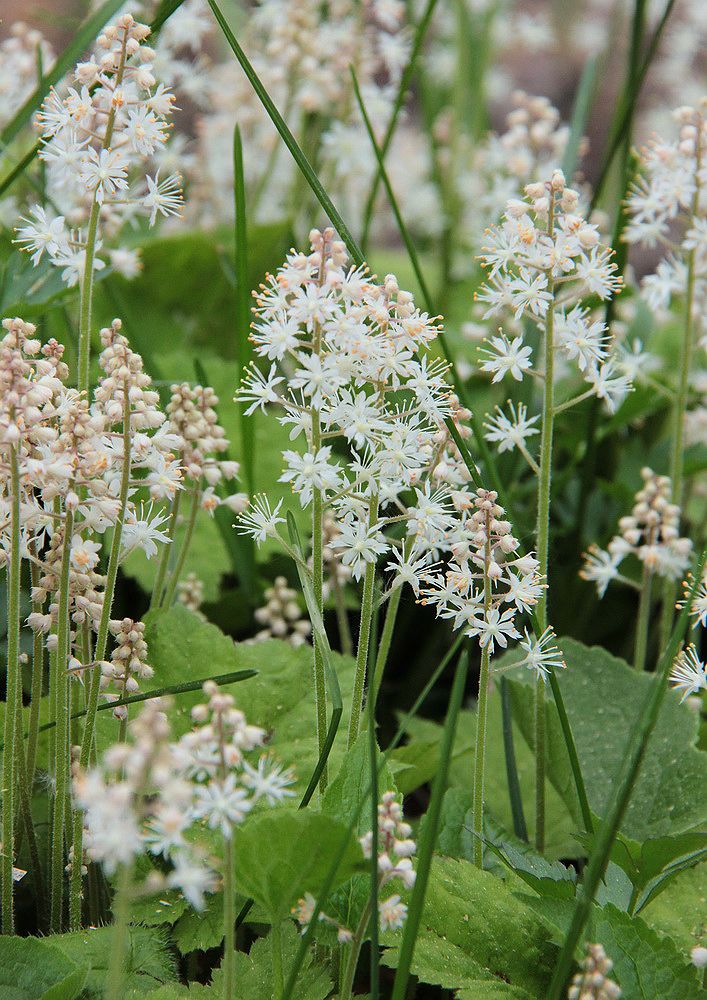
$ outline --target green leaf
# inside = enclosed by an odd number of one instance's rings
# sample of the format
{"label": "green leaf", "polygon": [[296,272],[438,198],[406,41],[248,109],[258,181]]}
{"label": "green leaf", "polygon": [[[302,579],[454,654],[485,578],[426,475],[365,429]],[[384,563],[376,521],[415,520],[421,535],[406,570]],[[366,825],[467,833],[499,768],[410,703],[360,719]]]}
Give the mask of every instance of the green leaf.
{"label": "green leaf", "polygon": [[198,912],[189,910],[178,920],[173,929],[173,936],[179,950],[184,955],[194,951],[205,950],[220,946],[224,937],[224,918],[223,893],[218,892],[207,897],[206,904],[203,910]]}
{"label": "green leaf", "polygon": [[[469,862],[447,858],[437,858],[433,861],[421,925],[411,969],[424,982],[450,989],[468,989],[468,997],[485,997],[480,987],[485,983],[503,989],[506,984],[516,987],[516,992],[496,995],[521,998],[542,997],[551,972],[554,949],[548,941],[548,929],[545,922],[514,896],[508,886],[488,872],[481,871]],[[397,960],[397,949],[389,948],[382,958],[382,963],[395,967]]]}
{"label": "green leaf", "polygon": [[521,841],[489,820],[485,825],[486,842],[490,849],[520,878],[534,889],[539,895],[573,899],[575,892],[576,875],[574,870],[566,867],[558,861],[550,862],[527,843]]}
{"label": "green leaf", "polygon": [[[604,814],[625,758],[640,709],[651,686],[655,684],[654,675],[640,674],[602,648],[588,647],[569,638],[560,642],[568,668],[557,674],[574,736],[591,808],[599,817]],[[698,719],[688,706],[680,703],[676,694],[669,692],[664,702],[622,825],[622,832],[640,842],[692,830],[707,819],[707,756],[696,748]],[[555,706],[548,700],[547,709],[548,778],[578,820],[579,810],[572,776]],[[533,710],[530,694],[532,678],[524,671],[509,677],[514,713],[526,738],[531,739]],[[512,654],[501,662],[512,662]]]}
{"label": "green leaf", "polygon": [[[247,955],[239,951],[236,956],[236,995],[243,1000],[272,1000],[274,993],[272,971],[272,941],[270,936],[256,940]],[[331,993],[332,983],[327,968],[320,962],[316,962],[310,953],[305,960],[299,972],[296,987],[293,994],[293,1000],[324,1000]],[[281,929],[282,944],[283,972],[286,977],[295,958],[299,943],[299,936],[294,925],[289,921]],[[215,985],[219,984],[220,974],[214,977]]]}
{"label": "green leaf", "polygon": [[642,919],[655,930],[662,934],[670,936],[686,953],[693,947],[704,925],[707,908],[707,865],[703,864],[695,869],[682,872],[665,890],[659,897],[652,900],[641,913]]}
{"label": "green leaf", "polygon": [[[437,767],[441,727],[436,723],[419,717],[410,722],[410,743],[395,751],[392,760],[396,781],[401,791],[406,794],[432,779]],[[485,802],[488,810],[503,827],[510,829],[513,823],[504,753],[500,697],[494,692],[489,701],[486,758]],[[546,855],[551,858],[577,857],[578,849],[573,837],[577,824],[559,795],[549,783],[546,792],[547,828]],[[473,768],[477,713],[464,710],[460,715],[449,778],[451,786],[469,790]],[[514,743],[523,802],[531,837],[533,833],[535,764],[533,754],[518,726],[514,726]]]}
{"label": "green leaf", "polygon": [[82,991],[87,973],[85,961],[80,966],[47,941],[29,937],[0,937],[0,994],[4,1000],[74,1000]]}
{"label": "green leaf", "polygon": [[[126,989],[147,992],[162,984],[176,982],[176,975],[173,958],[168,948],[166,937],[161,930],[133,926],[129,928],[130,945],[127,951]],[[59,949],[68,959],[89,967],[86,985],[87,1000],[103,996],[113,939],[113,928],[101,927],[79,932],[52,936],[50,940],[53,946]]]}
{"label": "green leaf", "polygon": [[[333,858],[346,837],[348,827],[328,816],[307,811],[281,810],[267,812],[255,817],[238,829],[235,836],[236,884],[264,908],[273,921],[285,919],[293,905],[307,892],[317,897],[327,877]],[[349,830],[349,843],[337,872],[336,885],[340,885],[361,869],[362,859],[361,847]]]}
{"label": "green leaf", "polygon": [[674,942],[667,938],[662,938],[640,918],[632,918],[611,905],[594,912],[593,939],[599,941],[614,964],[612,976],[622,989],[622,1000],[696,1000],[705,995],[697,980],[697,970],[688,964],[688,955],[679,951]]}

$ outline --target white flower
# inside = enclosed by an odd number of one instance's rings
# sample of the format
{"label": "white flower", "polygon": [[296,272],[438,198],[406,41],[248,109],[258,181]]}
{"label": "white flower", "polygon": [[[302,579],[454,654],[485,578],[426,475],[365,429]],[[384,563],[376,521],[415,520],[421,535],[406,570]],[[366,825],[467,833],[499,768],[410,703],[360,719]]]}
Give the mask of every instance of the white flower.
{"label": "white flower", "polygon": [[280,765],[275,763],[264,754],[259,760],[257,767],[253,767],[245,760],[243,764],[243,782],[252,790],[254,802],[261,798],[265,798],[270,805],[274,805],[286,798],[294,796],[295,792],[289,787],[294,781],[294,772],[290,769],[285,769]]}
{"label": "white flower", "polygon": [[676,689],[682,691],[682,702],[690,695],[699,694],[702,690],[707,690],[707,665],[700,660],[695,645],[693,643],[679,653],[674,662],[670,677],[670,681]]}
{"label": "white flower", "polygon": [[585,564],[579,575],[584,579],[596,583],[598,596],[602,598],[605,594],[609,583],[619,577],[618,566],[622,557],[611,554],[593,544],[584,556]]}
{"label": "white flower", "polygon": [[285,523],[285,519],[278,516],[283,501],[278,502],[274,510],[271,510],[268,498],[262,493],[253,498],[251,508],[239,516],[236,526],[240,533],[250,535],[257,543],[262,543],[268,537],[276,534],[278,523]]}
{"label": "white flower", "polygon": [[306,507],[311,502],[313,495],[313,489],[322,491],[329,490],[336,491],[340,488],[342,480],[338,464],[334,465],[329,464],[331,453],[331,447],[325,446],[318,450],[316,454],[309,452],[303,455],[289,450],[282,452],[289,468],[280,477],[280,482],[290,482],[295,493],[299,495],[299,500],[302,507]]}
{"label": "white flower", "polygon": [[17,229],[17,243],[23,244],[23,249],[31,253],[32,263],[36,266],[39,262],[45,250],[53,257],[61,248],[67,248],[68,235],[65,225],[64,217],[51,214],[40,205],[34,205],[30,210],[30,215],[21,219],[27,224]]}
{"label": "white flower", "polygon": [[83,538],[76,533],[72,538],[71,545],[71,564],[73,568],[81,572],[85,572],[94,569],[99,563],[101,544]]}
{"label": "white flower", "polygon": [[172,174],[160,181],[159,176],[158,170],[154,178],[146,175],[147,193],[142,199],[142,206],[150,211],[149,225],[154,226],[158,213],[164,217],[179,215],[184,204],[181,186],[181,177],[177,174]]}
{"label": "white flower", "polygon": [[367,564],[374,563],[381,554],[385,552],[388,546],[378,526],[374,525],[370,527],[361,520],[352,517],[339,524],[340,533],[331,543],[332,547],[343,550],[342,561],[345,566],[349,566],[355,579],[360,580]]}
{"label": "white flower", "polygon": [[127,166],[121,151],[104,149],[97,151],[93,148],[89,148],[88,155],[82,166],[81,179],[88,191],[93,191],[99,204],[103,202],[106,195],[110,196],[128,188],[127,173]]}
{"label": "white flower", "polygon": [[174,867],[167,877],[167,887],[178,889],[195,909],[202,910],[205,904],[205,893],[212,891],[215,887],[215,880],[213,874],[205,867],[196,862],[191,855],[186,852],[179,852],[172,858]]}
{"label": "white flower", "polygon": [[252,362],[243,378],[242,385],[236,392],[235,402],[248,402],[252,400],[251,405],[244,411],[246,416],[253,414],[258,407],[264,414],[266,403],[278,402],[279,397],[274,388],[285,380],[277,374],[276,364],[272,364],[266,378]]}
{"label": "white flower", "polygon": [[500,453],[513,450],[517,447],[524,448],[528,438],[539,433],[539,429],[533,425],[539,421],[539,416],[527,417],[527,406],[523,403],[519,403],[517,407],[509,399],[508,404],[510,417],[506,416],[500,407],[496,406],[496,415],[487,417],[484,426],[486,430],[485,436],[487,440],[498,444],[498,449]]}
{"label": "white flower", "polygon": [[160,511],[153,515],[151,504],[145,516],[144,507],[139,518],[134,510],[129,510],[124,521],[121,540],[124,548],[123,557],[136,548],[142,548],[148,560],[159,551],[156,543],[169,544],[170,537],[159,528],[170,520],[168,515]]}
{"label": "white flower", "polygon": [[482,370],[495,373],[491,383],[496,383],[502,380],[507,373],[511,374],[515,380],[521,381],[525,372],[531,369],[532,365],[531,361],[532,349],[524,344],[521,336],[516,337],[511,341],[502,333],[498,336],[494,336],[490,340],[491,349],[481,352],[489,356],[481,364]]}
{"label": "white flower", "polygon": [[521,663],[545,681],[550,669],[558,669],[567,667],[557,646],[555,633],[551,627],[547,627],[538,638],[524,630],[524,637],[519,644],[527,653]]}
{"label": "white flower", "polygon": [[191,811],[194,818],[205,819],[209,827],[213,829],[219,828],[223,836],[228,839],[232,836],[233,827],[241,823],[252,807],[252,802],[248,796],[248,792],[237,784],[237,777],[229,773],[223,781],[213,778],[206,783],[198,786],[195,791],[195,800]]}
{"label": "white flower", "polygon": [[394,895],[384,900],[379,901],[379,919],[381,932],[401,929],[407,916],[408,908],[406,904],[402,902],[400,895]]}
{"label": "white flower", "polygon": [[479,611],[479,615],[471,618],[467,634],[471,636],[478,636],[480,646],[484,649],[487,645],[492,654],[494,650],[496,642],[503,648],[507,648],[508,638],[519,638],[520,634],[514,626],[513,621],[515,614],[515,608],[500,613],[496,608],[492,608],[487,616],[483,616],[483,610]]}

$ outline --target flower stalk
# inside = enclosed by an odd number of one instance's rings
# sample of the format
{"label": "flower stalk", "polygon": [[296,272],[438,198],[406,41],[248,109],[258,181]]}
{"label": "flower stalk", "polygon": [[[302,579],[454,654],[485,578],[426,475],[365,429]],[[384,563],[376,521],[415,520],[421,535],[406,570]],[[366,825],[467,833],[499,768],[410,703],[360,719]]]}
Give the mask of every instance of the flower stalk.
{"label": "flower stalk", "polygon": [[[376,561],[374,556],[366,565],[363,588],[356,664],[348,738],[348,748],[351,749],[358,737],[363,706],[363,696],[368,658],[368,653],[373,612],[376,569]],[[377,522],[379,505],[377,496],[373,496],[369,503],[369,514],[368,525],[371,530]]]}
{"label": "flower stalk", "polygon": [[[490,643],[486,642],[481,648],[481,664],[479,684],[473,789],[473,831],[474,835],[473,854],[474,863],[479,868],[483,868],[483,823],[487,721],[490,678]],[[487,516],[487,526],[484,565],[484,613],[487,618],[491,607],[490,564],[491,560],[490,525]]]}

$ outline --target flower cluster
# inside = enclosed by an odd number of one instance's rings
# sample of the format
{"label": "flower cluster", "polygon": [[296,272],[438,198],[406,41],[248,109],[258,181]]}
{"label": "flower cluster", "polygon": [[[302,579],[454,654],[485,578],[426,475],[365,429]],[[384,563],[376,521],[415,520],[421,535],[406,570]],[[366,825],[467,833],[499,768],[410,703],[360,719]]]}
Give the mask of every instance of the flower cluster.
{"label": "flower cluster", "polygon": [[[115,638],[115,645],[111,653],[111,663],[103,662],[101,666],[101,688],[108,701],[122,699],[139,691],[138,679],[150,679],[153,675],[153,668],[146,662],[147,654],[147,644],[144,638],[145,624],[127,618],[110,622],[110,630]],[[122,705],[114,708],[113,713],[115,717],[122,720],[127,719],[128,713],[127,706]],[[110,687],[114,687],[118,693],[106,691]]]}
{"label": "flower cluster", "polygon": [[582,578],[595,583],[600,597],[603,597],[610,582],[617,579],[626,580],[619,574],[619,566],[627,556],[633,555],[642,563],[647,573],[673,580],[681,579],[687,568],[692,548],[690,539],[680,536],[680,508],[671,502],[672,485],[669,477],[657,475],[648,467],[641,469],[643,485],[636,495],[632,513],[619,520],[619,533],[612,538],[606,551],[592,545],[585,557],[585,564],[581,574]]}
{"label": "flower cluster", "polygon": [[249,753],[264,744],[265,732],[258,727],[249,725],[230,695],[221,692],[213,681],[203,684],[207,700],[191,710],[196,727],[176,741],[172,740],[164,701],[152,700],[128,728],[129,740],[109,748],[98,765],[85,772],[77,771],[74,778],[75,802],[85,813],[87,856],[101,863],[109,874],[146,852],[173,862],[173,868],[166,878],[166,886],[179,888],[194,907],[202,908],[205,893],[215,886],[213,873],[203,860],[205,854],[194,835],[203,824],[230,840],[234,829],[260,800],[273,804],[290,795],[291,774],[263,756],[253,765],[246,759]]}
{"label": "flower cluster", "polygon": [[30,27],[22,21],[16,21],[10,27],[10,33],[0,44],[0,66],[3,70],[0,74],[0,127],[4,127],[11,119],[37,86],[39,59],[44,73],[50,69],[54,61],[54,53],[51,46],[38,30]]}
{"label": "flower cluster", "polygon": [[[597,227],[582,216],[578,192],[567,186],[562,172],[555,169],[549,181],[525,185],[525,197],[508,201],[502,225],[489,230],[481,259],[488,272],[487,281],[476,294],[476,300],[485,307],[484,319],[504,315],[507,329],[489,338],[482,354],[481,369],[492,375],[492,382],[499,382],[507,375],[520,382],[527,374],[555,380],[575,371],[591,388],[559,405],[562,410],[592,394],[602,400],[610,412],[614,412],[632,387],[616,352],[611,348],[605,323],[594,316],[587,299],[604,301],[622,288],[610,248],[602,245]],[[519,449],[527,456],[526,439],[536,432],[524,406],[506,416],[500,409],[487,423],[487,437],[506,450]],[[525,341],[528,324],[538,326],[551,341],[549,347],[553,363],[546,373],[536,370],[532,347]]]}
{"label": "flower cluster", "polygon": [[296,648],[306,643],[311,631],[311,626],[308,620],[303,617],[302,611],[297,601],[297,593],[287,585],[286,577],[278,576],[271,587],[266,588],[264,595],[265,603],[254,611],[255,620],[261,627],[251,642],[261,642],[271,638],[283,639]]}
{"label": "flower cluster", "polygon": [[[415,873],[411,859],[416,851],[416,842],[411,838],[412,828],[403,819],[402,807],[393,791],[387,791],[378,805],[378,867],[380,888],[394,880],[400,880],[406,889],[411,889],[415,882]],[[380,899],[378,904],[380,928],[382,932],[402,928],[407,914],[407,905],[402,902],[399,894],[395,894],[385,899]],[[364,856],[370,859],[372,850],[372,831],[368,831],[360,840]]]}
{"label": "flower cluster", "polygon": [[707,124],[703,107],[697,108],[682,106],[673,114],[679,127],[679,136],[671,142],[656,138],[642,151],[640,175],[627,199],[628,220],[624,237],[629,243],[653,247],[657,244],[667,251],[654,273],[642,278],[642,294],[653,311],[666,310],[674,297],[686,295],[688,279],[688,258],[694,254],[694,296],[703,313],[707,299]]}
{"label": "flower cluster", "polygon": [[587,944],[587,954],[581,964],[582,971],[576,974],[568,991],[568,1000],[616,1000],[620,997],[622,992],[615,982],[608,977],[614,965],[600,944]]}
{"label": "flower cluster", "polygon": [[[166,141],[169,133],[168,120],[174,109],[174,95],[162,84],[158,84],[152,70],[154,51],[145,44],[150,29],[126,12],[100,34],[95,52],[75,68],[74,83],[63,96],[52,88],[37,118],[43,141],[39,154],[47,167],[48,195],[60,212],[35,204],[17,230],[17,240],[30,254],[36,266],[45,252],[53,265],[61,269],[64,282],[73,286],[106,266],[101,252],[103,238],[115,234],[124,223],[138,215],[147,216],[152,226],[158,217],[179,214],[183,201],[177,173],[160,178],[159,169],[152,173],[149,160]],[[140,266],[135,254],[124,249],[108,252],[112,265],[131,278]]]}

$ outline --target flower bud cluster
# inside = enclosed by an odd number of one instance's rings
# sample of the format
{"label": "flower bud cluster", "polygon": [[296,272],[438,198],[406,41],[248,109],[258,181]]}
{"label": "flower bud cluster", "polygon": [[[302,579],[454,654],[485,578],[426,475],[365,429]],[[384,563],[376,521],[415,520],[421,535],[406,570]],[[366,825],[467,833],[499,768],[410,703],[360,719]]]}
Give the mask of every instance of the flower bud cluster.
{"label": "flower bud cluster", "polygon": [[254,615],[256,622],[263,627],[255,635],[251,642],[261,642],[271,638],[283,639],[296,648],[306,643],[311,631],[311,624],[303,615],[302,610],[297,602],[297,592],[288,587],[286,577],[278,576],[272,585],[264,591],[265,605],[256,609]]}
{"label": "flower bud cluster", "polygon": [[658,475],[646,466],[641,471],[644,486],[637,492],[632,513],[619,520],[619,533],[613,537],[605,551],[593,545],[585,556],[585,564],[580,576],[595,583],[600,597],[604,596],[609,582],[620,577],[619,566],[627,556],[633,555],[642,563],[647,573],[672,580],[682,579],[686,570],[692,550],[692,540],[680,536],[680,508],[671,502],[672,484],[669,477]]}
{"label": "flower bud cluster", "polygon": [[177,600],[194,613],[200,613],[200,609],[204,599],[204,585],[202,580],[194,573],[187,573],[183,579],[179,581],[177,588]]}
{"label": "flower bud cluster", "polygon": [[[104,662],[101,666],[101,689],[108,701],[113,701],[138,693],[140,679],[150,679],[153,675],[153,669],[147,662],[147,644],[144,638],[145,627],[143,623],[134,621],[129,618],[110,622],[110,632],[115,638],[115,645],[111,653],[111,663]],[[128,718],[128,706],[117,706],[113,711],[114,717],[123,720]],[[111,687],[116,690],[108,692]]]}
{"label": "flower bud cluster", "polygon": [[613,965],[600,944],[587,944],[587,956],[581,962],[582,971],[577,973],[574,977],[568,991],[568,1000],[616,1000],[621,996],[622,992],[615,982],[609,978]]}
{"label": "flower bud cluster", "polygon": [[[416,851],[416,842],[411,838],[412,828],[403,819],[402,807],[397,798],[395,792],[387,791],[378,805],[378,862],[379,884],[381,888],[389,882],[397,879],[401,881],[406,889],[411,889],[415,882],[415,873],[411,859]],[[400,929],[403,925],[407,914],[407,905],[402,902],[399,893],[379,901],[379,919],[381,931]],[[372,850],[372,830],[359,839],[365,857],[370,859]]]}
{"label": "flower bud cluster", "polygon": [[[39,154],[46,164],[50,201],[59,211],[35,204],[17,229],[17,240],[31,255],[36,266],[45,252],[70,287],[83,278],[85,269],[101,270],[107,264],[101,252],[103,235],[110,236],[137,213],[147,215],[152,226],[158,216],[178,215],[183,202],[177,173],[160,180],[159,169],[152,174],[149,160],[168,138],[170,117],[174,109],[174,95],[156,80],[151,68],[156,52],[145,44],[150,29],[125,12],[98,37],[95,51],[74,69],[74,83],[64,95],[52,89],[36,119],[43,141]],[[135,255],[123,250],[111,262],[131,277],[139,266]]]}
{"label": "flower bud cluster", "polygon": [[48,73],[54,62],[55,57],[52,47],[39,31],[19,20],[10,25],[8,36],[0,42],[0,65],[2,69],[0,76],[0,129],[7,124],[36,88],[38,75],[38,61],[40,57],[43,71]]}

